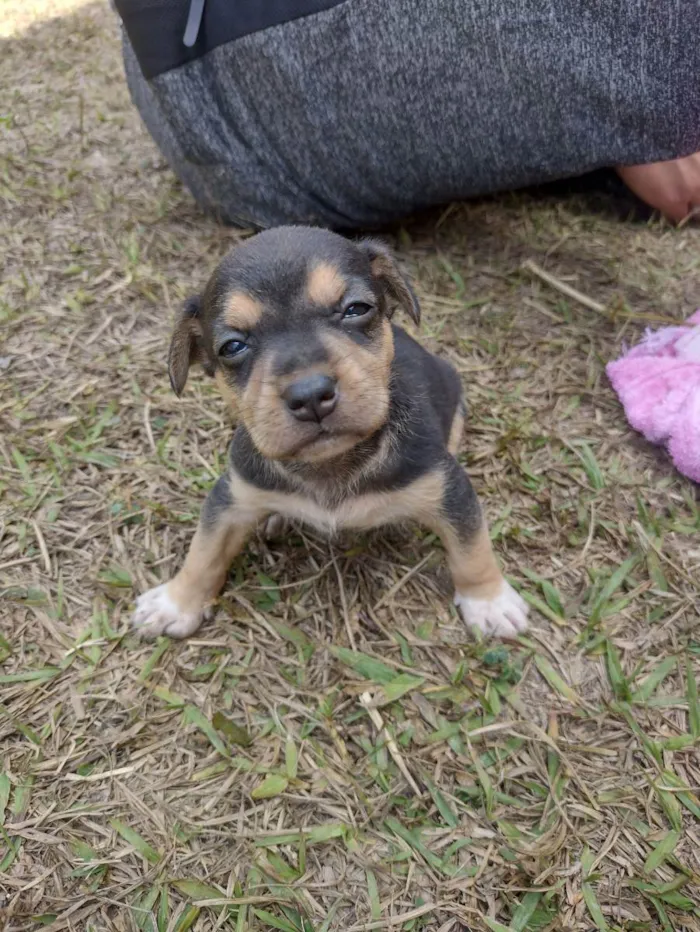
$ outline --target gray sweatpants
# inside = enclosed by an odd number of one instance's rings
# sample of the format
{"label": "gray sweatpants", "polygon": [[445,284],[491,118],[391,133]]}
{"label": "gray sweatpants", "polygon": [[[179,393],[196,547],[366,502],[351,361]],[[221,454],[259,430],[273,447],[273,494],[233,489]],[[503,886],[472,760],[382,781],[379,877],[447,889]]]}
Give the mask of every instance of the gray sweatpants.
{"label": "gray sweatpants", "polygon": [[576,175],[601,167],[669,159],[700,151],[700,0],[344,0],[328,9],[246,35],[146,81],[126,38],[125,67],[131,93],[147,127],[171,165],[202,206],[228,222],[263,227],[289,222],[317,223],[341,229],[377,226],[428,206]]}

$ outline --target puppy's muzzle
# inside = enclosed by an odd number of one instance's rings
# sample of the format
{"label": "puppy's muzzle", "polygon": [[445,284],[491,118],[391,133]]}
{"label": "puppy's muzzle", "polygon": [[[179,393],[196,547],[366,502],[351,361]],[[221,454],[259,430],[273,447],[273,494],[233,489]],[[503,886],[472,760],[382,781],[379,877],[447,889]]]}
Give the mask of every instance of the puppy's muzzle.
{"label": "puppy's muzzle", "polygon": [[331,376],[317,373],[302,378],[294,382],[285,389],[282,396],[290,413],[299,421],[320,422],[334,411],[338,401],[337,382]]}

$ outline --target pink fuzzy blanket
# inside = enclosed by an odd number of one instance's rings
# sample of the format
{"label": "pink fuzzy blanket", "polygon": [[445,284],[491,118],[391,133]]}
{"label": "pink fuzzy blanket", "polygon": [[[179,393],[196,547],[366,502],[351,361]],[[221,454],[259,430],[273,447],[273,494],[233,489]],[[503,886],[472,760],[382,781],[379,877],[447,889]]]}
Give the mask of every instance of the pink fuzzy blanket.
{"label": "pink fuzzy blanket", "polygon": [[648,331],[644,339],[619,359],[608,364],[606,372],[623,405],[630,424],[651,442],[665,445],[678,470],[696,482],[700,482],[700,308],[687,320],[685,325],[666,327],[654,332]]}

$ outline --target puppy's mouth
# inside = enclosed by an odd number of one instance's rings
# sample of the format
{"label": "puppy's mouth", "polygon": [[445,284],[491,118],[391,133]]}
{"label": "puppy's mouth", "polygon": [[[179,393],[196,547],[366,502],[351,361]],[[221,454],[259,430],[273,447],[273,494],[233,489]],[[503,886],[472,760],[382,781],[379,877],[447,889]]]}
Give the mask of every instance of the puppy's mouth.
{"label": "puppy's mouth", "polygon": [[340,455],[363,440],[365,436],[358,432],[332,430],[321,422],[314,426],[313,432],[311,432],[288,450],[281,459],[312,462]]}

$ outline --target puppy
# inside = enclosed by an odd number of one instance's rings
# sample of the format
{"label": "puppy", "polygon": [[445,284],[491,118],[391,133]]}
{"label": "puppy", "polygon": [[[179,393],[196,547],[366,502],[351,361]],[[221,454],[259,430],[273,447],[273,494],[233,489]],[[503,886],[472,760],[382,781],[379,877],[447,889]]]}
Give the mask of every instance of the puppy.
{"label": "puppy", "polygon": [[283,227],[260,233],[235,248],[218,266],[201,296],[188,301],[175,327],[169,354],[169,376],[177,396],[183,391],[191,364],[198,361],[215,379],[225,399],[236,409],[239,425],[233,434],[226,471],[208,495],[184,564],[172,580],[139,596],[132,624],[146,636],[188,637],[198,629],[225,582],[228,568],[255,527],[273,514],[298,519],[327,532],[409,521],[418,522],[440,535],[456,589],[455,601],[466,624],[486,634],[512,637],[527,627],[527,605],[504,579],[493,552],[486,524],[474,488],[456,458],[465,417],[458,374],[448,363],[432,355],[390,320],[397,305],[417,324],[421,318],[417,299],[387,248],[372,239],[355,243],[321,228]]}

